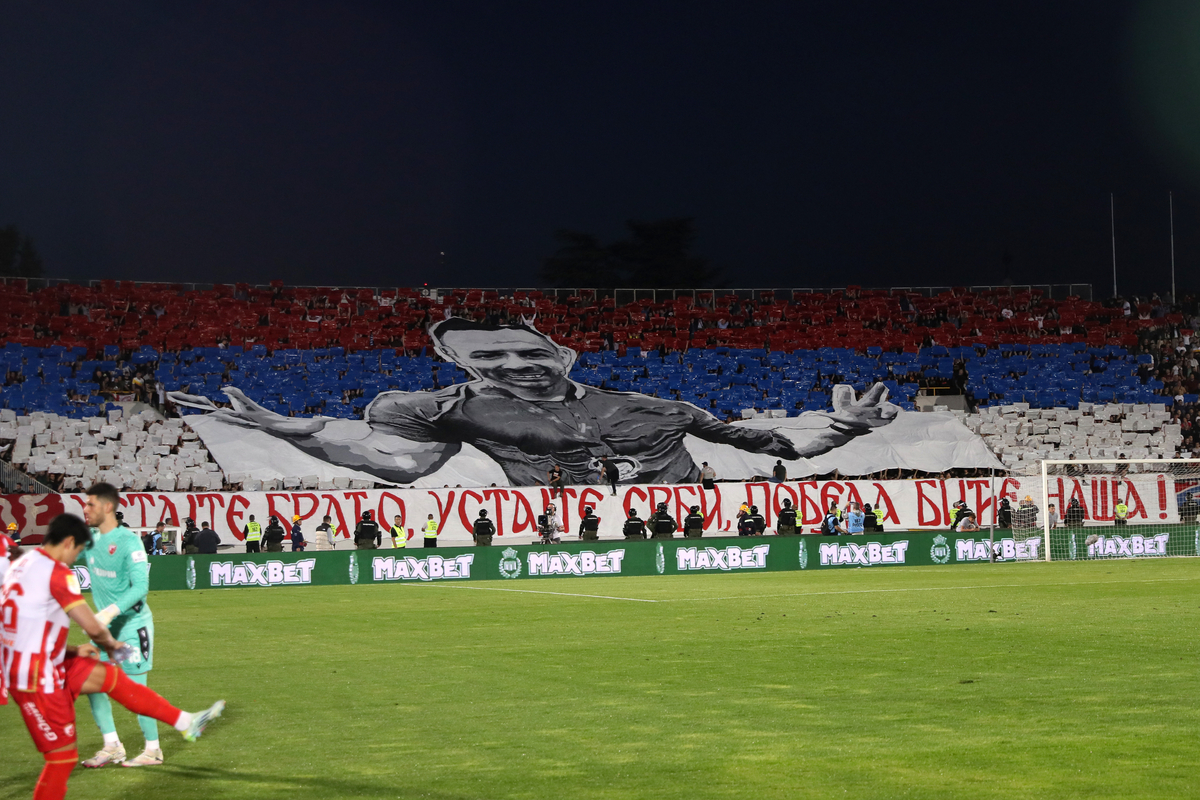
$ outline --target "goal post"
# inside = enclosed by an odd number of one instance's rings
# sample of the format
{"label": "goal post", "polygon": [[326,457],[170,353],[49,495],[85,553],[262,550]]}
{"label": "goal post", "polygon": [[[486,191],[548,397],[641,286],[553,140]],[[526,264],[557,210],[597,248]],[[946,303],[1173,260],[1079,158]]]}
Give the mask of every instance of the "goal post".
{"label": "goal post", "polygon": [[1200,556],[1200,458],[1174,459],[1108,459],[1042,460],[1041,465],[1041,497],[1043,545],[1045,561],[1180,556]]}

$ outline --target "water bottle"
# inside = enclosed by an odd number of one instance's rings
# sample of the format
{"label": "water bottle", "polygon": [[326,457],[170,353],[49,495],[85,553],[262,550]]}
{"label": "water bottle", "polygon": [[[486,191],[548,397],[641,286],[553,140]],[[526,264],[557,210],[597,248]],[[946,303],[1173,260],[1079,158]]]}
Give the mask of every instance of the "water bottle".
{"label": "water bottle", "polygon": [[122,642],[110,657],[111,663],[120,664],[130,659],[134,653],[134,649],[128,644]]}
{"label": "water bottle", "polygon": [[357,584],[359,576],[359,568],[355,551],[349,554],[349,579],[351,584],[353,585]]}
{"label": "water bottle", "polygon": [[189,556],[187,560],[186,569],[186,585],[189,590],[194,589],[196,585],[196,572],[194,558]]}

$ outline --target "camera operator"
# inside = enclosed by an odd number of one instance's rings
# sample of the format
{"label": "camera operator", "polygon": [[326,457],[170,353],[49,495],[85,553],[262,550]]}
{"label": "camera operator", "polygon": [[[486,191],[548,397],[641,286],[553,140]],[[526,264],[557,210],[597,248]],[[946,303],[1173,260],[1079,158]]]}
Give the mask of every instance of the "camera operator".
{"label": "camera operator", "polygon": [[538,532],[542,544],[552,544],[561,542],[559,534],[564,530],[561,521],[557,514],[556,506],[551,504],[546,507],[545,512],[538,517]]}

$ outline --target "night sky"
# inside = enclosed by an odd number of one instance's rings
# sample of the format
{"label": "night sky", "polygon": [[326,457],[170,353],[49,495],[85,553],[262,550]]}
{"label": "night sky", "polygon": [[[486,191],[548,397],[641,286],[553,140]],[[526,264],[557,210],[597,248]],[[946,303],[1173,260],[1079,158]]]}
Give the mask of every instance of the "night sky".
{"label": "night sky", "polygon": [[51,276],[211,282],[284,280],[293,284],[535,286],[537,266],[555,249],[553,230],[567,226],[616,239],[628,218],[696,217],[699,252],[724,268],[726,286],[875,286],[1090,281],[1102,295],[1112,290],[1108,192],[1115,192],[1118,275],[1122,292],[1170,288],[1167,192],[1174,191],[1179,288],[1200,288],[1200,2],[787,3],[623,2],[515,3],[277,2],[88,4],[6,0],[0,27],[0,224],[14,223],[35,238]]}

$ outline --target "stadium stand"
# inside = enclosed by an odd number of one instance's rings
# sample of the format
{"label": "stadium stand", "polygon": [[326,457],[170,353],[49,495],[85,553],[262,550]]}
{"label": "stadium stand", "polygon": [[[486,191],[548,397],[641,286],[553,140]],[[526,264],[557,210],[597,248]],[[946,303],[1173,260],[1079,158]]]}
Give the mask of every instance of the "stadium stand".
{"label": "stadium stand", "polygon": [[[1082,454],[1120,450],[1169,454],[1196,450],[1193,428],[1199,389],[1192,333],[1199,321],[1194,297],[1172,305],[1159,300],[1094,302],[1074,293],[1055,300],[1044,289],[949,289],[930,296],[915,291],[846,289],[830,292],[767,290],[626,293],[626,302],[593,290],[534,291],[371,289],[230,285],[203,287],[104,281],[89,285],[10,279],[0,286],[0,324],[5,381],[0,393],[0,446],[10,442],[5,458],[53,481],[97,475],[131,488],[163,485],[162,473],[177,473],[177,488],[237,486],[243,476],[222,476],[199,442],[174,416],[197,412],[165,403],[165,392],[179,390],[220,400],[220,387],[233,383],[273,412],[355,418],[378,392],[432,390],[468,380],[465,372],[435,357],[425,330],[431,322],[453,314],[502,323],[527,319],[580,354],[571,377],[584,384],[687,400],[725,419],[786,416],[828,408],[833,384],[885,382],[893,401],[911,410],[920,395],[959,394],[977,415],[962,415],[1010,465],[1023,470],[1036,452],[1052,449]],[[149,402],[167,421],[148,410],[124,419],[117,402]],[[1107,416],[1117,406],[1133,430],[1113,430]]]}

